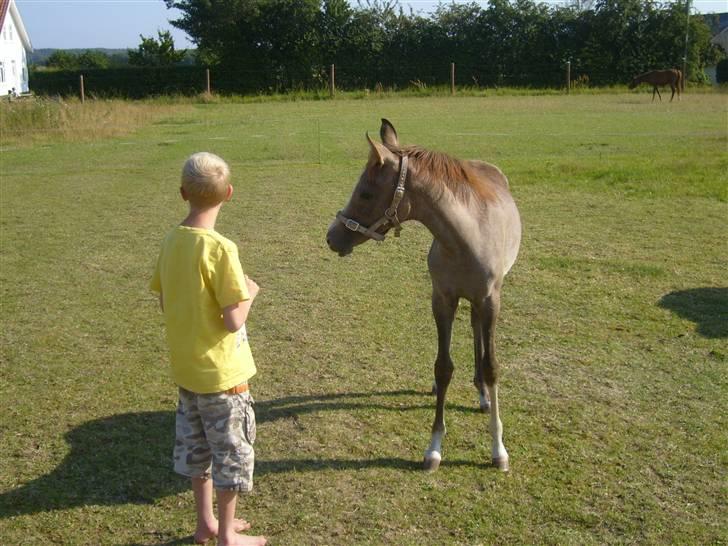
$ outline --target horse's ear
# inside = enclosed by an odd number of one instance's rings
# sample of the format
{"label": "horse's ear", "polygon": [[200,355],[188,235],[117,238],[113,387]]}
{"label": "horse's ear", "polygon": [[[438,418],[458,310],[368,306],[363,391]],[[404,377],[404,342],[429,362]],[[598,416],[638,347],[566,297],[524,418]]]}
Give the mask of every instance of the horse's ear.
{"label": "horse's ear", "polygon": [[396,164],[396,158],[393,153],[381,144],[371,139],[367,131],[366,137],[370,146],[370,155],[369,160],[381,166],[383,166],[387,160]]}
{"label": "horse's ear", "polygon": [[381,139],[385,146],[391,149],[399,149],[399,145],[397,133],[395,129],[391,123],[386,119],[382,117],[381,122],[380,135]]}

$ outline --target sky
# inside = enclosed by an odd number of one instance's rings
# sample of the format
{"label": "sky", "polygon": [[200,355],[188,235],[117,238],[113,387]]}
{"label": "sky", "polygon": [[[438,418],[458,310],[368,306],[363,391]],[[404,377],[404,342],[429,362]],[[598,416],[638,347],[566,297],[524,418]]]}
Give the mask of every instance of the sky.
{"label": "sky", "polygon": [[[156,38],[158,30],[170,30],[178,49],[194,47],[185,34],[168,23],[179,16],[179,12],[167,9],[163,0],[15,0],[34,49],[51,48],[69,49],[74,48],[136,48],[140,42],[140,35]],[[728,12],[728,0],[693,0],[694,12],[701,13]],[[420,0],[400,0],[399,4],[408,10],[410,6],[417,12],[429,13],[437,6],[438,1]],[[566,0],[544,0],[548,3],[562,2]],[[484,6],[488,1],[478,1]]]}

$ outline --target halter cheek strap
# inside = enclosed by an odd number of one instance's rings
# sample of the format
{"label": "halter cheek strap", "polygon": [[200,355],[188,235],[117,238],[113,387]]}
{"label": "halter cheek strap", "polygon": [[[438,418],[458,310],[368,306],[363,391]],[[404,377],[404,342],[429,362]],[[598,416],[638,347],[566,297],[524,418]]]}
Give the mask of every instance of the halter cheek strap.
{"label": "halter cheek strap", "polygon": [[385,211],[382,217],[369,227],[364,226],[352,219],[345,217],[340,210],[336,216],[337,220],[343,223],[346,228],[352,231],[361,233],[374,240],[381,241],[385,239],[385,235],[376,231],[381,227],[390,224],[394,225],[395,237],[399,237],[402,228],[397,212],[405,193],[405,183],[407,175],[408,165],[408,156],[404,155],[401,158],[400,170],[398,181],[391,204]]}

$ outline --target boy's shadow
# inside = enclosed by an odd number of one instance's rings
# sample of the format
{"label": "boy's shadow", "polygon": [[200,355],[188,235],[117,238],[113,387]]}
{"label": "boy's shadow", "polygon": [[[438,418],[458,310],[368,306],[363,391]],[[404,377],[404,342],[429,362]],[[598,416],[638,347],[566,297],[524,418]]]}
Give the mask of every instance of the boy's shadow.
{"label": "boy's shadow", "polygon": [[672,292],[662,297],[659,302],[660,306],[670,310],[682,317],[692,321],[697,325],[696,330],[699,335],[708,338],[728,338],[728,288],[704,287]]}
{"label": "boy's shadow", "polygon": [[143,412],[122,414],[88,422],[69,431],[65,436],[71,450],[61,464],[50,473],[40,477],[16,489],[0,495],[0,518],[87,505],[108,505],[138,503],[151,503],[156,499],[178,493],[189,488],[187,484],[170,473],[171,450],[174,444],[175,412]]}
{"label": "boy's shadow", "polygon": [[[71,451],[55,470],[13,490],[0,495],[0,518],[91,505],[148,504],[155,500],[189,490],[188,481],[173,473],[171,459],[174,442],[175,416],[171,410],[122,414],[88,422],[69,431],[65,436]],[[355,411],[359,409],[394,411],[403,411],[434,407],[434,401],[423,393],[415,391],[328,394],[282,398],[256,403],[257,421],[262,423],[308,413],[337,410]],[[307,471],[385,467],[419,472],[420,461],[392,457],[367,460],[348,460],[326,459],[307,460],[291,459],[257,461],[256,472],[258,476],[292,470]],[[373,403],[373,398],[407,396],[421,396],[422,404]],[[475,412],[475,408],[454,407],[449,409]],[[449,464],[479,464],[454,461]]]}

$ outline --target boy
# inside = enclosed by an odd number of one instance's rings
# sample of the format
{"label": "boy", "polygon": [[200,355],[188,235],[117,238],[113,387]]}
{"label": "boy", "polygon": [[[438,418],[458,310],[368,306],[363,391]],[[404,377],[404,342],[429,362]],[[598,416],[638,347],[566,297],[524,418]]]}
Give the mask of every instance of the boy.
{"label": "boy", "polygon": [[[220,546],[266,544],[265,537],[237,534],[251,527],[248,523],[234,518],[238,492],[251,492],[254,460],[255,418],[247,383],[256,371],[246,334],[245,321],[260,287],[243,273],[235,244],[213,230],[222,204],[230,200],[233,192],[228,165],[220,157],[207,153],[195,153],[187,160],[182,171],[181,197],[189,203],[189,215],[164,239],[151,284],[152,290],[158,292],[165,320],[172,376],[179,389],[179,403],[176,417],[175,472],[191,478],[198,520],[194,537],[196,543],[204,543],[216,535]],[[214,517],[212,495],[213,485],[217,492],[218,518]]]}

